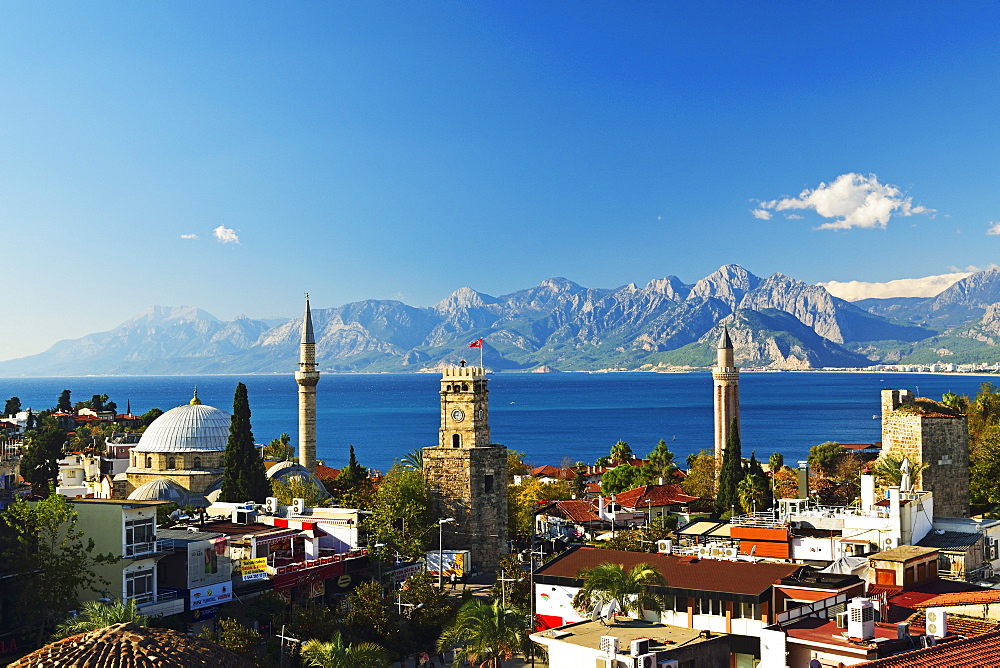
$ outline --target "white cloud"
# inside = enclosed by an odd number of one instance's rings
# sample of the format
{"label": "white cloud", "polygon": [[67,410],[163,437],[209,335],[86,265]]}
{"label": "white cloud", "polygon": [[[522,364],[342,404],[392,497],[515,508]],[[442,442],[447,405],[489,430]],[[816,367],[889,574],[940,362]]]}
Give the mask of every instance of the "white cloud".
{"label": "white cloud", "polygon": [[213,234],[220,243],[234,243],[239,244],[239,237],[234,229],[224,227],[221,225],[213,230]]}
{"label": "white cloud", "polygon": [[986,234],[995,236],[1000,234],[1000,222],[990,222]]}
{"label": "white cloud", "polygon": [[796,214],[787,214],[786,213],[785,218],[789,220],[799,220],[804,219],[804,217],[800,215]]}
{"label": "white cloud", "polygon": [[772,216],[771,212],[760,208],[751,211],[752,215],[756,218],[762,220],[770,220]]}
{"label": "white cloud", "polygon": [[180,235],[181,240],[182,239],[189,240],[198,240],[199,238],[197,234],[184,234]]}
{"label": "white cloud", "polygon": [[816,189],[805,189],[796,198],[785,198],[760,202],[760,207],[752,213],[759,218],[757,211],[783,211],[812,210],[829,221],[820,225],[817,229],[883,228],[893,216],[910,216],[916,214],[934,215],[935,210],[919,205],[914,207],[911,197],[904,196],[901,190],[893,185],[879,183],[875,174],[864,175],[853,173],[839,175],[832,183],[821,183]]}
{"label": "white cloud", "polygon": [[826,288],[832,295],[848,301],[855,301],[867,298],[913,297],[930,297],[935,296],[960,280],[970,275],[971,271],[957,272],[912,279],[899,279],[881,283],[854,281],[841,282],[837,281],[821,282],[817,284]]}

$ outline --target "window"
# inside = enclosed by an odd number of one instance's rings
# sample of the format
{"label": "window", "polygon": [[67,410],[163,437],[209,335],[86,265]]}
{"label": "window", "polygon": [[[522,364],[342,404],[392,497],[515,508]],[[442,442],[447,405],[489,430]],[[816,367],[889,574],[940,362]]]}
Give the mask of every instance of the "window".
{"label": "window", "polygon": [[126,599],[133,599],[137,602],[147,602],[153,600],[153,585],[154,569],[147,569],[145,570],[137,571],[126,574]]}
{"label": "window", "polygon": [[486,474],[484,477],[485,494],[489,494],[493,492],[494,482],[494,476],[490,474]]}
{"label": "window", "polygon": [[148,456],[147,455],[145,462],[145,468],[150,469],[152,468],[152,458]]}
{"label": "window", "polygon": [[452,439],[452,447],[455,448],[459,448],[461,445],[461,436],[458,434],[453,434]]}
{"label": "window", "polygon": [[673,608],[675,612],[686,613],[688,609],[688,598],[685,596],[675,596],[674,599],[674,608]]}
{"label": "window", "polygon": [[176,468],[176,464],[175,459],[173,456],[168,459],[168,463],[167,467],[170,471],[171,470]]}
{"label": "window", "polygon": [[199,457],[195,457],[193,461],[193,468],[196,469],[200,469],[201,467],[201,458]]}
{"label": "window", "polygon": [[[139,546],[151,543],[155,541],[155,528],[153,518],[126,521],[125,530],[126,556],[130,556],[138,552],[134,546]],[[139,551],[143,551],[140,547]]]}
{"label": "window", "polygon": [[76,471],[74,470],[69,470],[67,471],[66,472],[66,477],[69,478],[76,478]]}
{"label": "window", "polygon": [[696,613],[704,615],[713,615],[720,616],[724,614],[724,602],[720,600],[703,598],[699,598]]}

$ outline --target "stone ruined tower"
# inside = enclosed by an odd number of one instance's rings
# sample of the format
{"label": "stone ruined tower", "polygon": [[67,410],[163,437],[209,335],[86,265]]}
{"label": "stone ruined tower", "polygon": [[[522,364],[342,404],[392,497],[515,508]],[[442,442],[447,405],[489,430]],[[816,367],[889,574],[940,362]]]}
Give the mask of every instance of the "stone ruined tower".
{"label": "stone ruined tower", "polygon": [[717,470],[721,465],[722,459],[734,417],[739,425],[740,412],[739,403],[739,369],[735,367],[734,348],[725,325],[717,349],[717,365],[712,371],[714,390],[714,450]]}
{"label": "stone ruined tower", "polygon": [[934,515],[941,517],[969,517],[969,451],[967,417],[937,403],[923,400],[917,401],[910,390],[898,390],[885,390],[881,391],[882,425],[882,453],[892,455],[900,459],[907,456],[914,467],[927,462],[930,466],[913,478],[913,489],[933,492]]}
{"label": "stone ruined tower", "polygon": [[462,366],[445,368],[441,380],[441,417],[438,446],[423,448],[423,471],[425,479],[435,494],[437,519],[454,518],[456,522],[443,525],[443,542],[445,549],[471,550],[474,568],[483,571],[495,571],[499,561],[507,552],[507,448],[491,442],[488,420],[488,392],[485,368],[465,366],[463,361]]}
{"label": "stone ruined tower", "polygon": [[320,374],[316,366],[315,343],[308,293],[307,295],[301,337],[299,367],[295,374],[295,379],[299,387],[298,394],[299,417],[298,421],[299,431],[298,435],[299,463],[315,475],[316,468],[316,388]]}

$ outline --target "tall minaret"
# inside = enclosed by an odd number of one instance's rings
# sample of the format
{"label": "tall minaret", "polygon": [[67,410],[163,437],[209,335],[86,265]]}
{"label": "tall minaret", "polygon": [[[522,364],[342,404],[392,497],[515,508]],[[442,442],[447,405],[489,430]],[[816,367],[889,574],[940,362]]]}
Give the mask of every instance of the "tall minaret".
{"label": "tall minaret", "polygon": [[299,463],[314,474],[316,470],[316,388],[320,374],[316,367],[315,344],[308,293],[307,292],[300,347],[299,368],[294,375],[299,387],[299,433],[298,437],[299,453]]}
{"label": "tall minaret", "polygon": [[712,371],[714,386],[714,405],[715,449],[716,467],[720,467],[734,417],[739,425],[739,369],[735,367],[733,344],[730,339],[727,327],[724,325],[717,349],[717,365]]}

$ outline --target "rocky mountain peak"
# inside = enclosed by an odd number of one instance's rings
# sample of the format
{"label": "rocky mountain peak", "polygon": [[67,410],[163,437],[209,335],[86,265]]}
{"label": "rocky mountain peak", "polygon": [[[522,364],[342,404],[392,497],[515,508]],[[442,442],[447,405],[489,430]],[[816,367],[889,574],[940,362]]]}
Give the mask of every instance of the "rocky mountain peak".
{"label": "rocky mountain peak", "polygon": [[433,308],[440,313],[444,313],[451,312],[457,309],[466,308],[480,308],[489,304],[493,304],[497,303],[496,298],[478,292],[469,287],[461,287],[446,298],[435,304]]}
{"label": "rocky mountain peak", "polygon": [[736,309],[747,293],[755,289],[761,283],[761,279],[738,265],[734,264],[727,264],[696,283],[688,295],[688,299],[716,297],[729,305],[731,309]]}

